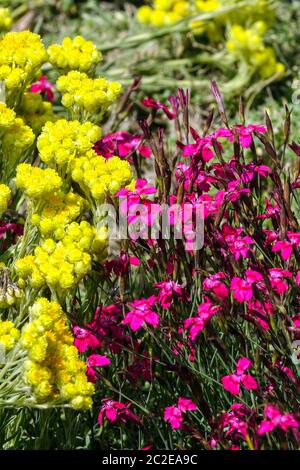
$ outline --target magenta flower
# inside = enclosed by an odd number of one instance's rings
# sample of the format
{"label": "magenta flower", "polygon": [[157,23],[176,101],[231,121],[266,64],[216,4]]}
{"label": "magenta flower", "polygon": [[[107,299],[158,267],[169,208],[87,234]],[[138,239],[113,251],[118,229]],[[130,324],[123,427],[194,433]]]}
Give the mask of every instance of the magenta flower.
{"label": "magenta flower", "polygon": [[[133,191],[125,188],[123,188],[116,193],[116,196],[121,199],[120,204],[120,210],[123,215],[128,215],[128,222],[133,223],[138,220],[147,225],[150,224],[151,226],[151,218],[154,214],[154,210],[151,217],[151,201],[150,201],[144,197],[157,193],[157,189],[153,186],[148,185],[147,179],[138,179],[135,183],[135,188]],[[146,210],[146,214],[137,215],[141,208],[140,205],[144,204]],[[149,206],[148,208],[147,203]]]}
{"label": "magenta flower", "polygon": [[180,397],[178,401],[178,408],[182,411],[184,412],[189,411],[193,411],[197,410],[197,407],[194,402],[190,399],[184,398],[185,397]]}
{"label": "magenta flower", "polygon": [[198,409],[194,402],[190,399],[185,398],[180,396],[177,406],[170,406],[165,408],[164,415],[164,420],[169,423],[172,429],[179,429],[182,427],[183,419],[183,413],[190,411],[194,411]]}
{"label": "magenta flower", "polygon": [[143,138],[141,135],[133,135],[125,131],[121,131],[119,132],[112,133],[103,137],[94,145],[94,149],[96,153],[108,159],[114,156],[118,156],[121,158],[125,158],[129,157],[132,153],[136,152],[140,155],[145,158],[151,157],[151,148],[141,143]]}
{"label": "magenta flower", "polygon": [[180,429],[182,425],[183,419],[182,413],[180,409],[175,406],[170,406],[165,408],[164,415],[164,420],[170,424],[173,430],[174,429]]}
{"label": "magenta flower", "polygon": [[271,203],[269,199],[267,197],[266,200],[266,208],[265,212],[261,214],[256,217],[257,220],[262,220],[273,217],[280,212],[280,208],[277,204],[273,205]]}
{"label": "magenta flower", "polygon": [[280,268],[272,268],[270,269],[269,270],[269,276],[272,288],[280,295],[281,295],[289,289],[288,285],[285,279],[292,278],[293,276],[291,272],[287,270],[284,270]]}
{"label": "magenta flower", "polygon": [[201,304],[198,308],[198,317],[191,317],[184,320],[184,328],[189,330],[189,336],[192,341],[196,341],[195,340],[200,332],[203,331],[206,325],[211,319],[220,309],[220,307],[214,305],[209,301]]}
{"label": "magenta flower", "polygon": [[207,136],[202,138],[197,136],[195,144],[191,144],[185,145],[179,142],[177,142],[178,147],[182,150],[183,157],[191,157],[198,154],[204,162],[208,162],[214,158],[214,153],[212,147],[213,147],[212,142],[211,136]]}
{"label": "magenta flower", "polygon": [[143,100],[142,99],[142,104],[147,107],[149,107],[157,110],[161,110],[165,113],[168,118],[168,119],[172,120],[176,118],[176,115],[170,111],[168,107],[157,100],[157,101],[150,97]]}
{"label": "magenta flower", "polygon": [[252,283],[243,279],[238,277],[234,277],[231,282],[231,289],[233,292],[233,296],[238,302],[242,303],[251,300],[253,296]]}
{"label": "magenta flower", "polygon": [[268,433],[272,431],[278,426],[282,431],[287,432],[291,428],[299,428],[299,423],[292,413],[281,413],[277,408],[272,405],[267,405],[264,411],[264,416],[269,419],[261,421],[257,432],[259,436]]}
{"label": "magenta flower", "polygon": [[226,278],[225,274],[221,272],[217,272],[217,273],[206,278],[203,283],[203,289],[207,291],[211,291],[212,290],[215,295],[221,299],[223,299],[227,298],[229,293],[229,288],[228,290],[227,286],[221,281]]}
{"label": "magenta flower", "polygon": [[30,92],[35,93],[40,93],[46,96],[49,101],[52,102],[54,101],[54,95],[53,91],[54,89],[54,85],[50,82],[48,81],[46,76],[42,75],[38,81],[30,86]]}
{"label": "magenta flower", "polygon": [[223,414],[221,418],[220,423],[221,428],[225,431],[225,437],[230,436],[234,440],[241,438],[246,439],[248,428],[247,419],[251,411],[250,409],[241,404],[233,404],[229,412]]}
{"label": "magenta flower", "polygon": [[108,421],[113,423],[118,420],[123,423],[127,421],[131,421],[141,425],[141,421],[139,417],[133,413],[130,409],[131,404],[128,402],[124,404],[120,402],[111,400],[109,399],[105,399],[101,407],[100,412],[98,416],[98,422],[101,427],[102,425],[104,416]]}
{"label": "magenta flower", "polygon": [[116,196],[121,198],[125,197],[129,199],[132,198],[134,202],[138,202],[145,196],[152,195],[150,194],[154,194],[158,191],[157,190],[154,186],[148,186],[148,183],[146,179],[137,179],[135,183],[135,188],[134,190],[130,190],[125,188],[123,188],[119,191],[116,194]]}
{"label": "magenta flower", "polygon": [[111,260],[104,263],[104,266],[107,272],[110,274],[113,272],[116,276],[119,276],[128,272],[130,266],[139,266],[140,262],[138,258],[134,256],[128,256],[128,254],[123,251],[121,251],[119,257]]}
{"label": "magenta flower", "polygon": [[234,277],[231,282],[231,289],[233,292],[233,296],[237,301],[242,303],[248,301],[252,299],[253,295],[252,285],[255,283],[259,283],[263,280],[263,276],[259,272],[252,270],[246,270],[246,280],[238,277]]}
{"label": "magenta flower", "polygon": [[183,301],[188,301],[188,296],[186,290],[183,286],[174,281],[164,281],[157,283],[153,286],[161,289],[157,298],[158,301],[164,309],[169,309],[170,306],[175,299],[179,299]]}
{"label": "magenta flower", "polygon": [[110,359],[104,355],[93,354],[88,357],[86,362],[87,364],[87,372],[88,380],[91,382],[95,383],[97,378],[96,373],[96,372],[93,367],[102,367],[110,364]]}
{"label": "magenta flower", "polygon": [[80,353],[85,352],[89,347],[93,350],[102,345],[99,339],[87,329],[81,328],[77,326],[73,326],[73,333],[75,338],[74,341],[74,345],[78,350]]}
{"label": "magenta flower", "polygon": [[293,248],[294,245],[298,247],[300,242],[300,233],[296,232],[288,232],[288,240],[283,240],[275,241],[274,246],[273,244],[272,250],[273,252],[277,252],[279,251],[281,256],[283,260],[288,260],[292,254]]}
{"label": "magenta flower", "polygon": [[248,148],[251,146],[253,133],[257,132],[260,133],[266,133],[268,129],[264,126],[251,124],[246,126],[242,125],[236,125],[232,130],[228,129],[221,128],[215,133],[217,137],[222,137],[229,138],[230,142],[234,142],[237,136],[241,146],[244,148]]}
{"label": "magenta flower", "polygon": [[[228,225],[224,224],[222,228],[222,233],[227,244],[229,249],[230,253],[233,254],[235,260],[239,260],[241,258],[248,258],[250,253],[252,249],[250,245],[254,244],[254,240],[250,236],[246,235],[247,236],[241,236],[243,231],[241,228],[236,229]],[[229,185],[232,191],[231,196],[236,195],[230,200],[235,200],[239,193],[236,193],[236,181],[233,181],[234,185],[232,187],[231,182]]]}
{"label": "magenta flower", "polygon": [[300,328],[300,314],[298,314],[293,317],[292,318],[293,323],[296,328]]}
{"label": "magenta flower", "polygon": [[148,297],[150,298],[136,300],[131,303],[131,312],[127,313],[122,323],[124,324],[128,324],[130,328],[134,331],[136,331],[141,328],[145,328],[147,324],[148,324],[156,328],[159,324],[159,317],[156,311],[152,310],[152,306],[155,304],[156,300],[155,296]]}
{"label": "magenta flower", "polygon": [[288,241],[283,240],[281,241],[276,241],[273,246],[272,249],[273,252],[277,252],[280,251],[280,254],[283,260],[288,260],[290,257],[292,253],[293,249],[293,245],[292,243]]}
{"label": "magenta flower", "polygon": [[269,317],[274,314],[274,310],[273,305],[269,302],[260,302],[260,301],[256,299],[248,303],[247,306],[248,314],[254,317],[256,322],[260,325],[263,329],[268,330],[270,329],[269,322]]}
{"label": "magenta flower", "polygon": [[221,381],[223,386],[225,390],[229,391],[233,395],[238,395],[240,391],[240,383],[248,390],[255,390],[259,387],[256,381],[251,375],[245,374],[245,371],[250,368],[252,364],[250,360],[244,357],[239,359],[237,363],[236,372],[233,374],[222,377]]}

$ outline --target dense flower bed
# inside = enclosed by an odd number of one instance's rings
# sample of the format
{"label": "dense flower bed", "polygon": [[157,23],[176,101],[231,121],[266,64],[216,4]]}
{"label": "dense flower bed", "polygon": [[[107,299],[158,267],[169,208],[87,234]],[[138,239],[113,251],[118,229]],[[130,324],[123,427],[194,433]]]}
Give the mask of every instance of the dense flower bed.
{"label": "dense flower bed", "polygon": [[[286,107],[282,131],[274,128],[268,112],[264,123],[249,123],[241,100],[237,122],[229,120],[218,85],[212,81],[212,94],[220,114],[206,110],[196,128],[190,106],[190,92],[180,88],[166,100],[146,95],[140,103],[136,133],[125,127],[139,80],[123,93],[121,85],[97,74],[103,56],[94,43],[76,35],[46,48],[39,35],[26,31],[5,33],[0,40],[0,76],[3,92],[0,103],[0,413],[3,425],[0,430],[0,442],[4,448],[35,448],[190,449],[299,449],[299,387],[300,299],[299,242],[300,147],[291,133],[291,111]],[[259,44],[259,52],[265,54],[260,17],[245,31],[233,25],[226,46],[232,50],[247,36],[247,44]],[[184,8],[188,2],[154,2],[164,13],[171,3]],[[195,2],[198,8],[213,4],[220,2]],[[9,29],[10,23],[7,19],[2,29]]]}

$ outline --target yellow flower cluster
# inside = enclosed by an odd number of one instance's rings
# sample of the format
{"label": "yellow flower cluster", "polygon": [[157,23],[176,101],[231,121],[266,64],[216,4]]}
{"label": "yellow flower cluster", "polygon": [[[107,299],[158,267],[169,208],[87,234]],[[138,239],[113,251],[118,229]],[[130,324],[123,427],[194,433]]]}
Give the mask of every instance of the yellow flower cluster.
{"label": "yellow flower cluster", "polygon": [[26,163],[22,163],[17,166],[16,179],[16,186],[24,192],[28,198],[33,199],[37,199],[45,197],[50,195],[62,187],[62,181],[59,175],[52,169],[42,169],[38,167],[31,166],[31,165]]}
{"label": "yellow flower cluster", "polygon": [[15,345],[19,339],[20,335],[20,331],[16,328],[13,322],[7,320],[5,321],[0,321],[0,351],[2,348],[6,351],[10,351]]}
{"label": "yellow flower cluster", "polygon": [[116,82],[110,82],[104,78],[91,79],[84,73],[76,71],[72,71],[60,77],[57,82],[57,89],[63,93],[62,104],[67,108],[75,106],[92,114],[97,114],[107,110],[110,105],[115,101],[122,91],[122,87],[120,83]]}
{"label": "yellow flower cluster", "polygon": [[23,118],[16,117],[16,113],[11,109],[7,107],[4,103],[0,102],[0,136],[2,144],[2,152],[7,153],[6,157],[8,160],[6,164],[12,164],[17,160],[21,153],[30,147],[34,141],[34,135],[30,127],[24,124]]}
{"label": "yellow flower cluster", "polygon": [[22,118],[17,117],[14,122],[12,126],[8,128],[2,138],[2,145],[5,151],[8,152],[16,159],[24,150],[29,148],[33,144],[34,140],[34,134],[31,128],[25,124]]}
{"label": "yellow flower cluster", "polygon": [[[217,42],[221,41],[224,37],[224,30],[223,26],[228,20],[230,23],[230,19],[228,15],[217,16],[214,20],[209,21],[195,20],[191,21],[190,27],[194,35],[199,35],[206,34],[210,42]],[[196,13],[200,14],[211,13],[216,11],[225,6],[224,4],[224,0],[196,0],[195,5],[196,9]],[[229,1],[225,4],[228,6]]]}
{"label": "yellow flower cluster", "polygon": [[[225,7],[236,6],[243,0],[153,0],[153,8],[145,4],[137,9],[137,18],[140,23],[149,24],[156,27],[160,27],[176,23],[189,16],[194,16],[200,13],[211,13]],[[263,19],[269,24],[273,22],[274,16],[274,10],[267,0],[257,0],[254,4],[235,9],[227,13],[218,16],[214,21],[206,22],[199,21],[190,23],[193,31],[198,29],[198,32],[212,32],[213,30],[217,33],[220,40],[220,33],[218,27],[227,23],[231,23],[243,24]]]}
{"label": "yellow flower cluster", "polygon": [[74,159],[86,154],[86,153],[101,136],[101,128],[89,122],[82,124],[78,121],[68,121],[63,119],[52,123],[50,122],[45,125],[41,134],[37,142],[37,146],[40,153],[41,160],[51,166],[57,165],[59,167],[69,163]]}
{"label": "yellow flower cluster", "polygon": [[8,186],[4,184],[0,184],[0,216],[1,216],[3,212],[7,209],[9,200],[11,196],[11,192],[9,187]]}
{"label": "yellow flower cluster", "polygon": [[62,45],[55,44],[50,46],[48,49],[49,60],[51,64],[60,70],[66,73],[72,70],[77,70],[88,73],[93,73],[96,66],[102,59],[102,55],[97,49],[93,42],[85,40],[82,36],[78,36],[73,39],[67,37],[63,39]]}
{"label": "yellow flower cluster", "polygon": [[4,130],[5,130],[13,125],[15,121],[16,115],[14,111],[6,106],[4,102],[0,102],[0,131],[2,135],[3,131]]}
{"label": "yellow flower cluster", "polygon": [[96,229],[87,222],[83,221],[79,224],[73,221],[64,231],[62,227],[60,232],[61,239],[57,243],[52,239],[47,239],[42,241],[41,245],[35,248],[34,255],[27,256],[17,261],[15,266],[17,274],[21,277],[20,285],[24,284],[24,280],[28,278],[32,287],[37,288],[47,285],[59,293],[70,289],[76,286],[81,279],[90,271],[92,261],[91,254],[97,249],[97,256],[106,255],[107,239],[96,234]]}
{"label": "yellow flower cluster", "polygon": [[266,25],[263,21],[258,21],[250,28],[246,29],[239,25],[233,25],[230,29],[227,44],[227,50],[237,58],[242,59],[256,69],[262,78],[266,79],[278,73],[284,72],[284,65],[277,62],[274,50],[264,45],[263,36],[266,30]]}
{"label": "yellow flower cluster", "polygon": [[0,31],[5,31],[9,30],[12,24],[12,19],[10,11],[8,8],[5,8],[1,7],[0,10]]}
{"label": "yellow flower cluster", "polygon": [[85,206],[85,200],[77,194],[70,191],[67,195],[61,191],[56,192],[58,193],[49,196],[40,213],[35,213],[32,215],[31,222],[38,227],[41,234],[48,237],[52,235],[56,239],[60,239],[64,234],[64,230],[66,226],[79,217]]}
{"label": "yellow flower cluster", "polygon": [[222,7],[223,5],[221,4],[225,1],[219,0],[196,0],[196,6],[199,11],[205,13],[211,12],[216,10]]}
{"label": "yellow flower cluster", "polygon": [[192,11],[191,6],[191,2],[184,0],[153,0],[153,9],[149,6],[145,5],[138,8],[137,13],[137,18],[139,22],[151,25],[156,27],[160,27],[176,23],[186,17],[190,16]]}
{"label": "yellow flower cluster", "polygon": [[57,402],[68,402],[73,409],[89,409],[92,404],[92,397],[94,393],[94,387],[86,378],[86,364],[80,360],[77,349],[73,345],[73,338],[66,323],[67,318],[60,305],[56,302],[50,302],[45,298],[38,298],[30,310],[30,320],[23,328],[20,343],[22,348],[28,352],[28,360],[24,363],[25,380],[31,387],[36,402],[52,401]]}
{"label": "yellow flower cluster", "polygon": [[266,24],[270,25],[273,23],[275,15],[274,9],[268,0],[257,0],[250,5],[245,5],[239,8],[239,4],[244,0],[195,0],[194,3],[195,9],[195,13],[199,14],[212,13],[224,8],[232,6],[233,7],[238,7],[226,13],[220,14],[210,21],[192,21],[190,26],[194,34],[206,34],[210,42],[218,42],[224,40],[224,33],[227,25],[238,24],[242,26],[248,26],[258,21],[263,20]]}
{"label": "yellow flower cluster", "polygon": [[47,53],[39,35],[28,31],[24,31],[22,32],[8,32],[0,41],[0,48],[1,52],[0,59],[0,80],[4,81],[7,88],[10,89],[20,87],[22,88],[33,80],[36,73],[43,63],[47,62]]}
{"label": "yellow flower cluster", "polygon": [[[275,17],[275,13],[274,4],[268,0],[257,0],[250,5],[244,5],[242,8],[238,8],[222,16],[221,18],[224,24],[227,20],[232,24],[236,24],[247,25],[252,24],[258,21],[263,20],[269,27],[273,24]],[[242,0],[218,0],[224,4],[222,6],[238,5]]]}
{"label": "yellow flower cluster", "polygon": [[125,186],[131,182],[132,176],[130,165],[127,161],[122,160],[118,157],[113,157],[107,160],[101,156],[97,155],[94,151],[90,151],[86,156],[75,159],[70,166],[71,170],[72,179],[77,182],[86,194],[90,193],[93,198],[98,202],[104,202],[106,194],[113,196],[120,188]]}
{"label": "yellow flower cluster", "polygon": [[51,103],[47,101],[43,101],[42,96],[38,93],[33,93],[27,92],[23,94],[22,101],[19,108],[19,111],[22,116],[24,120],[33,130],[35,134],[39,134],[44,125],[48,122],[53,122],[57,120],[56,116],[53,112]]}

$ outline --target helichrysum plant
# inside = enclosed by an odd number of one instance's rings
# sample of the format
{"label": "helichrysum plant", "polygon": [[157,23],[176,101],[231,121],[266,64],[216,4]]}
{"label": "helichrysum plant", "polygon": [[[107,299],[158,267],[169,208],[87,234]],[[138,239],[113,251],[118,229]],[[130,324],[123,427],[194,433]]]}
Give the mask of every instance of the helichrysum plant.
{"label": "helichrysum plant", "polygon": [[[94,145],[101,137],[100,122],[123,90],[120,85],[95,76],[95,70],[102,56],[93,43],[81,37],[65,38],[62,45],[55,44],[46,49],[38,34],[27,31],[6,33],[0,41],[0,75],[5,93],[5,101],[0,102],[0,139],[1,143],[0,174],[0,210],[6,241],[2,246],[0,274],[0,347],[3,354],[0,370],[0,407],[68,407],[85,410],[91,408],[94,386],[87,378],[87,367],[75,346],[70,320],[66,312],[78,294],[83,291],[86,275],[92,275],[93,263],[103,263],[107,256],[107,228],[102,224],[98,206],[109,197],[114,199],[117,192],[133,180],[129,163],[117,157],[107,160],[95,152]],[[51,104],[54,98],[53,87],[41,73],[41,67],[49,61],[58,72],[57,88],[62,94],[62,104],[65,108],[65,117],[56,115]],[[4,20],[4,12],[0,9],[0,17],[3,25],[9,26],[9,22]],[[9,230],[16,231],[16,237],[9,238]]]}
{"label": "helichrysum plant", "polygon": [[[222,68],[224,64],[239,63],[238,72],[232,83],[233,88],[245,86],[253,76],[264,80],[273,77],[281,77],[285,69],[284,65],[277,60],[276,53],[272,47],[266,45],[265,38],[274,21],[275,11],[272,5],[266,0],[255,0],[247,5],[244,1],[234,0],[189,0],[185,1],[177,0],[154,0],[152,5],[143,5],[137,9],[137,21],[155,29],[165,27],[181,21],[186,21],[190,18],[189,26],[193,39],[192,44],[204,45],[209,44],[213,47],[218,46],[218,51],[208,55],[203,53],[198,56],[201,64],[214,65],[218,68]],[[215,12],[215,17],[210,20],[197,20],[197,16]]]}

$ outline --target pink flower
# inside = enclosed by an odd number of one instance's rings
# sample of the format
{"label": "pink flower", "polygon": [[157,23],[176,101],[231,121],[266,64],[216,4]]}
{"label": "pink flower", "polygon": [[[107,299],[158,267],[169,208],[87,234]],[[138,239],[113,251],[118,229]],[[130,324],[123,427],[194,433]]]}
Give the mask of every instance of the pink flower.
{"label": "pink flower", "polygon": [[179,429],[182,427],[183,419],[183,413],[190,411],[194,411],[198,409],[194,402],[190,399],[180,397],[177,406],[170,406],[165,408],[164,415],[164,420],[169,423],[172,429]]}
{"label": "pink flower", "polygon": [[123,324],[128,324],[133,331],[136,331],[141,328],[145,328],[147,323],[148,324],[156,328],[159,324],[159,317],[157,313],[152,308],[156,301],[156,296],[152,296],[147,299],[134,300],[131,305],[132,310],[128,313],[126,315],[123,321]]}
{"label": "pink flower", "polygon": [[283,260],[288,260],[290,257],[292,253],[293,249],[293,244],[290,242],[286,241],[282,240],[284,241],[276,241],[273,246],[272,249],[273,252],[276,252],[280,251],[280,254]]}
{"label": "pink flower", "polygon": [[201,304],[198,308],[198,317],[191,317],[184,320],[184,328],[189,330],[189,336],[192,341],[195,341],[199,333],[204,329],[206,325],[210,320],[220,309],[220,307],[214,305],[209,301]]}
{"label": "pink flower", "polygon": [[165,408],[164,415],[164,420],[170,424],[172,429],[180,429],[182,425],[183,419],[182,413],[180,409],[175,406],[170,406]]}
{"label": "pink flower", "polygon": [[256,271],[248,269],[247,271],[246,269],[246,278],[247,282],[252,283],[257,283],[264,280],[262,274]]}
{"label": "pink flower", "polygon": [[172,120],[176,118],[176,115],[170,111],[168,107],[157,100],[157,101],[150,97],[143,100],[142,103],[144,106],[152,108],[157,110],[161,110],[165,113],[168,118],[168,119]]}
{"label": "pink flower", "polygon": [[242,125],[237,125],[231,130],[222,128],[217,131],[216,134],[218,137],[222,137],[229,138],[230,142],[234,142],[237,135],[240,145],[244,148],[250,148],[252,141],[252,134],[255,132],[262,133],[266,133],[267,131],[266,127],[261,125],[255,125],[251,124],[246,126]]}
{"label": "pink flower", "polygon": [[[247,258],[252,249],[249,245],[254,244],[254,240],[248,235],[244,236],[241,236],[243,230],[239,228],[237,229],[225,224],[222,227],[222,233],[227,244],[230,252],[234,255],[235,261],[241,258]],[[236,182],[232,182],[235,184],[230,188],[233,192],[232,195],[236,193]],[[230,200],[236,200],[236,196],[235,198]],[[238,196],[238,194],[235,195]]]}
{"label": "pink flower", "polygon": [[257,299],[253,301],[248,303],[247,307],[249,315],[253,316],[258,324],[263,328],[266,330],[270,330],[269,321],[269,317],[274,314],[274,310],[273,305],[269,302],[261,302]]}
{"label": "pink flower", "polygon": [[116,155],[122,158],[126,158],[135,152],[139,153],[142,157],[149,158],[151,155],[151,149],[146,146],[141,144],[142,140],[142,135],[133,135],[124,131],[109,134],[103,137],[94,145],[94,149],[96,153],[108,159]]}
{"label": "pink flower", "polygon": [[208,291],[212,290],[214,294],[218,297],[222,299],[224,299],[228,297],[229,291],[228,287],[220,280],[225,279],[225,274],[221,272],[217,272],[217,273],[206,278],[203,283],[203,289]]}
{"label": "pink flower", "polygon": [[[116,193],[116,196],[121,199],[120,204],[120,209],[122,214],[128,216],[128,222],[133,223],[139,221],[147,226],[152,225],[155,214],[155,209],[156,205],[152,205],[151,201],[144,197],[150,195],[157,193],[157,189],[153,186],[148,185],[147,180],[143,179],[138,179],[135,183],[135,189],[131,190],[123,188]],[[143,210],[140,215],[141,209],[140,204],[143,204]]]}
{"label": "pink flower", "polygon": [[154,194],[158,191],[156,188],[152,186],[148,186],[148,183],[146,179],[137,179],[135,183],[135,188],[134,190],[130,190],[125,188],[123,188],[119,191],[116,194],[116,196],[121,198],[124,197],[130,198],[134,198],[134,202],[139,202],[143,196]]}
{"label": "pink flower", "polygon": [[24,229],[23,225],[15,223],[6,223],[2,221],[0,221],[0,239],[4,238],[6,233],[7,232],[11,232],[14,236],[18,236],[23,235],[23,231]]}
{"label": "pink flower", "polygon": [[124,423],[129,420],[134,422],[137,424],[141,424],[140,418],[136,415],[128,408],[132,405],[128,402],[124,404],[120,402],[114,401],[109,399],[105,399],[101,407],[100,412],[98,416],[98,422],[101,427],[102,425],[104,416],[108,421],[113,422],[118,420]]}
{"label": "pink flower", "polygon": [[248,416],[252,411],[241,404],[233,404],[229,412],[223,414],[221,418],[220,423],[221,428],[225,431],[225,437],[230,436],[234,440],[241,438],[246,439],[248,428],[247,420]]}
{"label": "pink flower", "polygon": [[212,159],[214,158],[214,153],[211,147],[212,147],[211,137],[208,136],[203,138],[198,137],[195,144],[192,144],[184,145],[179,142],[177,142],[178,147],[182,149],[183,158],[184,157],[190,157],[199,154],[204,162],[208,162]]}
{"label": "pink flower", "polygon": [[54,85],[50,82],[48,81],[46,76],[42,75],[38,81],[39,82],[33,83],[30,87],[30,92],[34,93],[38,93],[45,94],[47,98],[50,102],[54,102],[54,95],[53,91],[54,89]]}
{"label": "pink flower", "polygon": [[293,414],[289,413],[282,414],[277,408],[271,405],[267,405],[264,412],[265,417],[269,419],[263,420],[259,426],[257,433],[260,435],[271,432],[273,430],[279,426],[282,431],[287,432],[291,428],[298,428],[299,424]]}
{"label": "pink flower", "polygon": [[128,272],[130,266],[139,266],[140,262],[138,258],[133,256],[128,256],[128,254],[123,251],[121,251],[119,257],[115,259],[113,259],[104,263],[104,266],[107,272],[110,274],[113,272],[116,276],[119,276]]}
{"label": "pink flower", "polygon": [[233,395],[238,395],[240,391],[240,384],[242,383],[244,387],[248,390],[255,390],[259,387],[256,381],[251,375],[245,374],[245,371],[252,366],[250,359],[245,358],[240,358],[237,363],[236,373],[225,376],[221,379],[224,389],[228,391]]}
{"label": "pink flower", "polygon": [[296,384],[297,382],[297,380],[292,370],[288,367],[283,365],[282,361],[279,358],[274,365],[289,378],[292,382]]}
{"label": "pink flower", "polygon": [[281,269],[282,268],[271,268],[273,269],[269,269],[269,276],[272,288],[280,295],[281,295],[288,290],[288,285],[284,279],[290,278],[294,277],[290,271]]}
{"label": "pink flower", "polygon": [[164,281],[157,283],[153,286],[161,289],[157,298],[158,301],[164,309],[168,309],[173,301],[179,299],[183,301],[188,301],[188,296],[186,290],[183,286],[174,281]]}
{"label": "pink flower", "polygon": [[85,352],[89,347],[93,350],[94,350],[101,345],[101,343],[99,339],[87,329],[81,328],[77,326],[73,326],[73,331],[75,339],[74,340],[74,344],[77,349],[81,353]]}
{"label": "pink flower", "polygon": [[252,283],[238,277],[234,277],[231,282],[231,289],[233,292],[233,296],[238,302],[242,303],[251,300],[253,296]]}
{"label": "pink flower", "polygon": [[88,357],[86,362],[87,364],[87,375],[90,382],[96,382],[96,377],[97,379],[96,373],[94,369],[94,367],[102,367],[110,364],[110,359],[103,355],[93,354]]}
{"label": "pink flower", "polygon": [[268,198],[266,198],[266,209],[265,213],[262,214],[257,216],[256,219],[260,220],[261,219],[265,219],[273,217],[280,212],[280,207],[276,204],[273,206]]}
{"label": "pink flower", "polygon": [[300,314],[298,314],[293,317],[292,318],[293,323],[296,328],[300,328]]}
{"label": "pink flower", "polygon": [[197,407],[194,402],[190,399],[182,397],[180,397],[178,401],[178,408],[183,412],[189,411],[193,411],[197,410]]}

